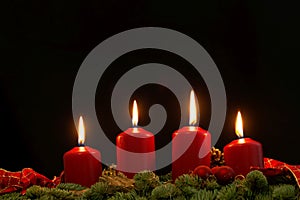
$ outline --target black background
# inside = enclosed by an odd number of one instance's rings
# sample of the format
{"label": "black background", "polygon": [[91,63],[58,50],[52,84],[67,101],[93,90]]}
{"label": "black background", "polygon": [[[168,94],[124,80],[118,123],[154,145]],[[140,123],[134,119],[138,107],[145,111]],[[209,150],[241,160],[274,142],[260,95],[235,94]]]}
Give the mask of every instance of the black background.
{"label": "black background", "polygon": [[[76,145],[76,132],[72,117],[72,89],[77,72],[83,60],[93,48],[107,38],[117,33],[133,28],[148,26],[164,27],[179,31],[193,38],[205,48],[217,65],[224,81],[227,95],[228,109],[226,120],[222,134],[216,146],[221,149],[236,137],[234,133],[234,122],[237,109],[241,109],[244,121],[245,134],[262,143],[265,156],[293,164],[299,164],[299,102],[299,79],[298,74],[300,45],[299,14],[297,5],[287,1],[222,1],[218,0],[197,2],[179,1],[106,1],[84,0],[62,1],[57,0],[33,1],[13,0],[15,1],[1,1],[0,13],[0,46],[1,50],[0,71],[0,131],[1,135],[0,156],[0,167],[13,172],[29,166],[50,178],[60,173],[63,169],[62,157],[64,153]],[[176,68],[182,61],[163,56],[159,56],[161,52],[151,51],[147,52],[137,52],[136,56],[128,56],[128,66],[151,60],[164,62]],[[176,107],[178,102],[165,87],[163,91],[162,100],[150,99],[149,91],[158,92],[150,87],[141,89],[142,97],[148,98],[147,105],[156,102]],[[204,94],[196,93],[209,101],[202,101],[202,126],[206,127],[210,119],[209,98]],[[110,137],[114,138],[118,130],[107,118],[106,129],[111,130]],[[96,103],[98,114],[107,112],[107,104]],[[176,129],[176,122],[174,126],[169,125],[169,133],[163,142],[168,142],[172,131]],[[141,121],[142,125],[149,122],[146,116],[146,107]],[[179,118],[175,108],[172,113],[167,113],[175,120]],[[117,66],[109,73],[114,74],[121,70]]]}

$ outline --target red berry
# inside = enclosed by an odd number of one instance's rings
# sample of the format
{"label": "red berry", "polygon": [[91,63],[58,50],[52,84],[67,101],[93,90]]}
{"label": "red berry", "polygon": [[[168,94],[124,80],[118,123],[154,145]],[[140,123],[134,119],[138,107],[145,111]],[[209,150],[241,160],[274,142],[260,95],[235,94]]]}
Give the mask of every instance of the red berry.
{"label": "red berry", "polygon": [[212,172],[211,170],[208,166],[204,165],[200,165],[198,166],[194,169],[193,174],[195,174],[199,176],[199,177],[203,179],[207,179],[211,174],[212,176]]}
{"label": "red berry", "polygon": [[214,176],[215,174],[219,169],[219,166],[216,166],[211,169],[211,170],[213,174]]}
{"label": "red berry", "polygon": [[222,185],[225,185],[230,183],[234,180],[235,176],[235,172],[234,171],[231,167],[227,166],[221,166],[216,169],[215,168],[215,172],[214,174],[217,179],[217,182]]}

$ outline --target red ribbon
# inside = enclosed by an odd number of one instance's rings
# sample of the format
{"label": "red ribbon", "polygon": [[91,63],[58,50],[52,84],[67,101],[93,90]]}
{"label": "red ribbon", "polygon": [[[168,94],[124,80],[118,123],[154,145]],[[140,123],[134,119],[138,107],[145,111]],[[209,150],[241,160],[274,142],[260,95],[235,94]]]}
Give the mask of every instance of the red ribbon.
{"label": "red ribbon", "polygon": [[290,165],[286,163],[276,160],[269,158],[264,158],[265,169],[266,168],[268,168],[276,170],[276,169],[281,170],[289,170],[293,175],[296,181],[299,188],[300,188],[300,165]]}
{"label": "red ribbon", "polygon": [[12,172],[2,169],[0,169],[0,194],[19,191],[24,194],[25,193],[27,188],[34,185],[38,185],[44,187],[50,187],[48,188],[56,187],[60,182],[60,177],[56,177],[56,176],[51,180],[44,176],[34,171],[33,169],[29,168],[25,168],[21,171],[16,172]]}

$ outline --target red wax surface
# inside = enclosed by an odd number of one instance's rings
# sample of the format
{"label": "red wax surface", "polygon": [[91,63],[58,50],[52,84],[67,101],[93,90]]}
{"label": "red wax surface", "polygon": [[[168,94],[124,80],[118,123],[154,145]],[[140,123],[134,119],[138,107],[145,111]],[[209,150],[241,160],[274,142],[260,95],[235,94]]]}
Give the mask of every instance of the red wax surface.
{"label": "red wax surface", "polygon": [[172,176],[173,182],[179,176],[193,171],[197,166],[201,165],[205,165],[210,167],[211,153],[210,155],[211,145],[211,136],[209,132],[199,127],[187,126],[180,129],[173,133],[172,138]]}
{"label": "red wax surface", "polygon": [[223,150],[224,154],[224,156],[225,164],[233,169],[238,176],[238,174],[247,175],[250,171],[250,167],[264,167],[263,156],[262,144],[249,138],[241,138],[236,140],[235,140],[225,146]]}
{"label": "red wax surface", "polygon": [[129,178],[133,178],[134,175],[139,172],[145,170],[155,171],[155,139],[153,134],[141,128],[130,128],[125,131],[119,134],[116,139],[117,153],[117,170],[125,174]]}
{"label": "red wax surface", "polygon": [[101,155],[99,151],[95,149],[85,146],[81,146],[79,147],[75,147],[69,151],[65,153],[63,157],[64,163],[64,170],[65,182],[68,183],[74,183],[89,187],[97,182],[102,173]]}

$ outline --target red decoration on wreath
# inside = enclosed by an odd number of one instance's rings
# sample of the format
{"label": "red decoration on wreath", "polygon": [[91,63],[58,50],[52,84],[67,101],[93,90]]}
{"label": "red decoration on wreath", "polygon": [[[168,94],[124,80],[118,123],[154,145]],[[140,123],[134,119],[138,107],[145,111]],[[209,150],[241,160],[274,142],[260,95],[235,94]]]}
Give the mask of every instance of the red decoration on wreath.
{"label": "red decoration on wreath", "polygon": [[213,174],[211,169],[207,166],[205,165],[200,165],[198,166],[194,169],[193,174],[194,174],[198,176],[203,179],[207,179],[209,176]]}
{"label": "red decoration on wreath", "polygon": [[231,167],[227,166],[216,166],[218,167],[214,167],[212,171],[213,171],[214,176],[216,177],[218,183],[222,185],[225,185],[230,183],[233,182],[234,179],[236,175],[234,171]]}
{"label": "red decoration on wreath", "polygon": [[34,171],[33,169],[29,168],[25,168],[21,171],[16,172],[12,172],[2,169],[0,169],[0,195],[6,193],[15,192],[19,191],[23,194],[25,194],[27,188],[34,185],[38,185],[44,187],[54,187],[60,183],[60,177],[55,176],[53,180],[51,180],[44,176]]}
{"label": "red decoration on wreath", "polygon": [[276,170],[279,174],[279,170],[289,170],[293,175],[296,181],[299,188],[300,188],[300,165],[290,165],[286,163],[273,159],[269,158],[264,158],[264,162],[265,166],[264,169],[273,169],[273,172],[276,173]]}

